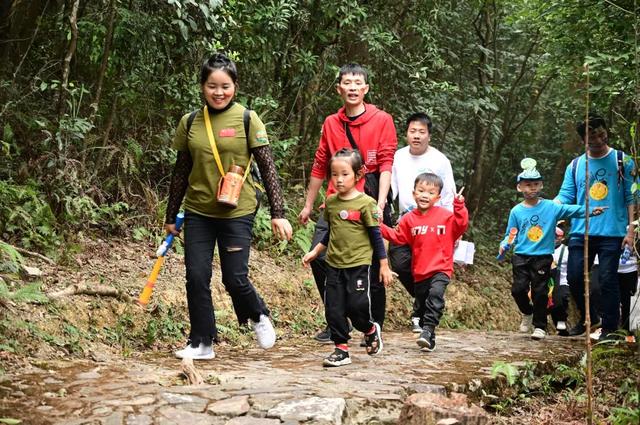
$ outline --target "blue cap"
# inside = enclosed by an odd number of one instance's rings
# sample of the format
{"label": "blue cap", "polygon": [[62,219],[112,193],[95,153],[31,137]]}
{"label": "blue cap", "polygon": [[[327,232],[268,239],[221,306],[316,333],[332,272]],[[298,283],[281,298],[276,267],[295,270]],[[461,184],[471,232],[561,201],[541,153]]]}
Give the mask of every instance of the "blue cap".
{"label": "blue cap", "polygon": [[523,170],[517,177],[517,183],[522,182],[520,181],[527,180],[532,181],[543,180],[541,175],[536,168],[537,163],[534,159],[530,158],[525,158],[521,161],[520,165]]}

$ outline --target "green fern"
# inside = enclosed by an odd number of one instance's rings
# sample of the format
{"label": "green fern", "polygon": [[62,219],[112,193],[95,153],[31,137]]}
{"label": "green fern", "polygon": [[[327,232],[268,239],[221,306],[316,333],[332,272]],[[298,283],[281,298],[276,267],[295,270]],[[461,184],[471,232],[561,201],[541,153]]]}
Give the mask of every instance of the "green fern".
{"label": "green fern", "polygon": [[19,252],[12,246],[4,242],[0,241],[0,272],[17,273],[20,268],[20,264],[22,264],[23,258]]}
{"label": "green fern", "polygon": [[23,286],[12,292],[8,287],[4,281],[0,281],[0,299],[9,300],[18,303],[26,303],[30,302],[41,303],[45,303],[48,301],[48,297],[41,291],[40,283],[34,283]]}

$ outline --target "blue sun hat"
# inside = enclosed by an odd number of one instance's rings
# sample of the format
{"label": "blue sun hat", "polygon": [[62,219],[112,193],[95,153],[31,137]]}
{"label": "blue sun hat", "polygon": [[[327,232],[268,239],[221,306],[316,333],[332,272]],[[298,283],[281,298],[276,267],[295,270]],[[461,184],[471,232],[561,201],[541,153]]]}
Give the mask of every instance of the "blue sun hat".
{"label": "blue sun hat", "polygon": [[537,162],[532,158],[525,158],[521,161],[520,165],[523,170],[517,177],[517,184],[524,180],[533,181],[543,180],[542,176],[536,168]]}

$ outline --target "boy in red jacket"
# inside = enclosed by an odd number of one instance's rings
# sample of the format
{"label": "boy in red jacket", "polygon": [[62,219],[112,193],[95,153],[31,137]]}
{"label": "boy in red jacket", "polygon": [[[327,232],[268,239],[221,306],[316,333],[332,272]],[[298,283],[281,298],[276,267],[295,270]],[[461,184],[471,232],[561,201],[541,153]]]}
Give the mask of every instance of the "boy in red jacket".
{"label": "boy in red jacket", "polygon": [[455,241],[466,231],[468,224],[468,212],[464,204],[464,199],[459,193],[454,199],[454,212],[434,205],[438,200],[444,183],[440,177],[432,173],[422,173],[416,177],[413,194],[417,207],[402,217],[396,229],[381,224],[381,231],[384,238],[398,245],[410,245],[412,253],[412,272],[415,284],[415,293],[421,320],[422,331],[416,342],[423,350],[432,351],[436,348],[435,330],[443,313],[445,305],[444,294],[453,272],[453,255]]}

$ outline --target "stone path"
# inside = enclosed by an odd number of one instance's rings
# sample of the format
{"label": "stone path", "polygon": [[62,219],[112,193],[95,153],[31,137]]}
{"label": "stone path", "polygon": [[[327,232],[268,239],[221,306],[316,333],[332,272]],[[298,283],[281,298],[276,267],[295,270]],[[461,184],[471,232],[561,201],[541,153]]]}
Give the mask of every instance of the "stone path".
{"label": "stone path", "polygon": [[216,347],[216,357],[213,361],[196,362],[196,366],[209,383],[201,386],[185,386],[179,376],[180,363],[168,354],[99,362],[81,361],[52,361],[29,367],[19,376],[6,375],[0,385],[0,416],[22,419],[24,424],[90,424],[113,425],[226,424],[230,425],[323,424],[396,424],[403,402],[409,394],[425,392],[464,391],[469,384],[489,375],[494,361],[557,360],[580,353],[583,342],[564,338],[550,337],[542,342],[536,342],[521,334],[471,331],[438,331],[436,352],[420,352],[411,333],[385,333],[384,353],[370,358],[355,342],[351,349],[353,364],[337,368],[323,368],[321,362],[333,347],[297,338],[279,340],[272,350],[240,349],[228,346]]}

